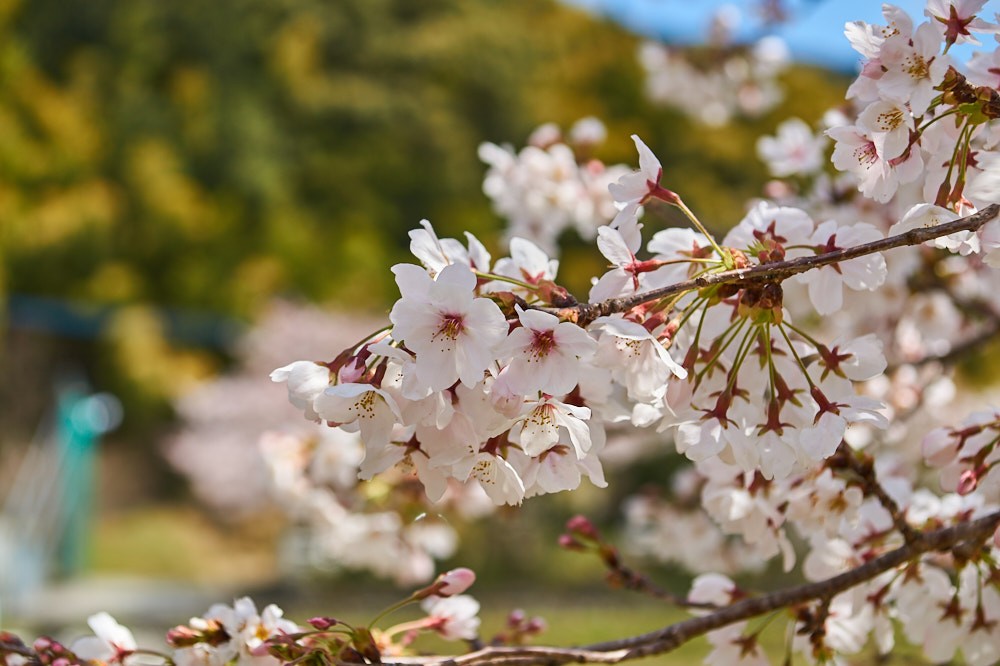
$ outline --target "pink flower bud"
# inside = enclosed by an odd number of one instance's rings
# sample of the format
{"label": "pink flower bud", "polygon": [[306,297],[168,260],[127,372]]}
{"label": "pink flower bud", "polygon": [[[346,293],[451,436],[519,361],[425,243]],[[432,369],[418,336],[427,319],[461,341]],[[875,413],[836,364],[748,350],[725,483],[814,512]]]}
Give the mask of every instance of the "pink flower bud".
{"label": "pink flower bud", "polygon": [[475,582],[476,576],[473,570],[464,567],[460,567],[439,575],[437,582],[440,586],[436,591],[437,596],[447,597],[463,593]]}
{"label": "pink flower bud", "polygon": [[339,383],[358,383],[364,375],[367,369],[365,363],[359,358],[355,358],[341,368],[338,374]]}
{"label": "pink flower bud", "polygon": [[306,621],[317,630],[326,630],[339,624],[339,621],[333,618],[329,617],[317,616]]}
{"label": "pink flower bud", "polygon": [[166,643],[174,648],[189,647],[205,640],[204,633],[184,625],[179,625],[167,631],[166,636]]}
{"label": "pink flower bud", "polygon": [[582,551],[586,549],[583,544],[570,535],[564,534],[559,536],[558,543],[559,547],[568,550]]}
{"label": "pink flower bud", "polygon": [[978,477],[975,470],[970,469],[963,472],[960,476],[956,491],[959,495],[966,495],[972,492],[976,489],[978,482]]}
{"label": "pink flower bud", "polygon": [[526,615],[524,611],[520,609],[515,609],[510,612],[507,619],[507,624],[509,628],[518,628],[526,619]]}
{"label": "pink flower bud", "polygon": [[524,629],[526,633],[533,634],[543,633],[547,628],[547,622],[542,617],[534,617],[526,624]]}
{"label": "pink flower bud", "polygon": [[600,534],[589,519],[582,515],[576,515],[568,520],[566,524],[566,529],[570,532],[582,537],[596,541],[600,541]]}

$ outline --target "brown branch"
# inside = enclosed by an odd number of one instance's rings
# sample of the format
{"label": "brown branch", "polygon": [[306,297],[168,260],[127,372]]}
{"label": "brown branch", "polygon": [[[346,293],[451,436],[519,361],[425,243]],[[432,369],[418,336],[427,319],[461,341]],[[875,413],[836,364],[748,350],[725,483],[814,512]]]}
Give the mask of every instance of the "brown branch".
{"label": "brown branch", "polygon": [[911,543],[920,538],[921,533],[908,524],[905,518],[905,514],[877,479],[873,459],[865,453],[863,459],[859,458],[857,453],[842,440],[833,457],[829,458],[826,463],[832,468],[848,469],[859,477],[859,486],[865,496],[874,496],[890,515],[896,530],[900,532],[906,543]]}
{"label": "brown branch", "polygon": [[539,308],[585,325],[598,317],[627,311],[638,305],[680,293],[725,283],[743,285],[766,282],[779,282],[798,273],[899,247],[916,245],[961,231],[976,231],[1000,214],[1000,205],[992,204],[974,214],[951,222],[929,227],[915,229],[893,236],[860,245],[831,252],[779,262],[774,262],[743,269],[736,269],[703,276],[634,295],[609,299],[595,304],[580,304],[565,308]]}
{"label": "brown branch", "polygon": [[609,569],[607,581],[611,586],[638,592],[679,607],[707,610],[716,610],[720,607],[711,603],[692,602],[684,596],[676,594],[657,585],[647,575],[626,566],[617,559],[613,562],[604,562]]}
{"label": "brown branch", "polygon": [[532,647],[490,647],[460,656],[396,658],[382,666],[494,666],[529,666],[537,663],[552,666],[568,663],[615,663],[668,652],[697,637],[728,625],[787,607],[832,597],[929,552],[945,551],[968,544],[981,545],[1000,524],[1000,510],[978,519],[931,531],[918,533],[913,541],[844,573],[819,582],[809,583],[744,600],[709,614],[679,622],[656,631],[624,639],[594,644],[580,648]]}

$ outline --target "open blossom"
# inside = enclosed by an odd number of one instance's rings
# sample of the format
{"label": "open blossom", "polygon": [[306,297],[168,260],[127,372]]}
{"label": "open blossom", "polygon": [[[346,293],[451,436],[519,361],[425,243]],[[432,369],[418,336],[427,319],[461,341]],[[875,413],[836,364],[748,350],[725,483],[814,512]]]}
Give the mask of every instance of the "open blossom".
{"label": "open blossom", "polygon": [[79,657],[86,660],[93,660],[111,663],[121,663],[137,649],[137,644],[130,630],[119,624],[108,612],[101,612],[88,617],[88,624],[95,635],[79,639],[73,643],[71,649]]}
{"label": "open blossom", "polygon": [[322,419],[337,425],[357,423],[360,430],[362,440],[368,449],[377,451],[388,444],[394,424],[402,419],[399,408],[391,395],[384,390],[369,384],[348,383],[330,387],[314,401],[315,410]]}
{"label": "open blossom", "polygon": [[[809,298],[819,314],[826,315],[840,310],[843,304],[843,286],[856,290],[875,290],[886,280],[887,270],[884,258],[880,254],[875,253],[805,272],[795,277],[809,286]],[[840,226],[836,221],[830,220],[819,225],[809,240],[822,254],[882,239],[882,233],[872,225],[860,223],[849,226]]]}
{"label": "open blossom", "polygon": [[583,459],[591,447],[591,437],[586,422],[591,416],[591,410],[586,407],[570,405],[549,397],[545,397],[535,403],[524,418],[513,427],[510,434],[511,440],[519,444],[527,455],[534,456],[543,453],[559,442],[561,428],[567,432],[578,459]]}
{"label": "open blossom", "polygon": [[621,210],[611,223],[611,227],[618,227],[630,221],[636,220],[640,212],[640,207],[655,195],[668,200],[677,196],[659,185],[663,170],[660,162],[644,142],[636,135],[631,135],[639,154],[639,170],[622,176],[617,182],[609,185],[609,191]]}
{"label": "open blossom", "polygon": [[965,43],[977,44],[981,43],[969,33],[974,32],[996,33],[999,27],[976,16],[983,8],[988,0],[928,0],[924,13],[928,18],[932,19],[931,23],[942,35],[947,45]]}
{"label": "open blossom", "polygon": [[203,630],[213,624],[225,630],[221,633],[229,640],[221,643],[198,643],[190,647],[184,647],[175,651],[174,660],[177,664],[187,666],[220,666],[231,662],[238,666],[275,666],[280,662],[267,652],[265,641],[274,636],[293,633],[299,630],[296,624],[283,618],[283,611],[273,603],[259,613],[253,601],[248,596],[235,600],[232,607],[222,604],[215,604],[201,617],[192,619],[190,623],[193,628]]}
{"label": "open blossom", "polygon": [[506,336],[508,328],[502,312],[494,302],[485,298],[475,298],[473,294],[477,278],[467,266],[456,264],[447,265],[433,281],[423,269],[409,264],[400,264],[393,267],[402,297],[393,307],[389,317],[393,324],[393,338],[402,342],[416,355],[415,368],[416,377],[434,391],[446,389],[458,381],[470,387],[482,381],[484,372],[495,359],[495,349]]}
{"label": "open blossom", "polygon": [[523,481],[517,472],[508,461],[501,457],[487,452],[480,452],[472,459],[471,476],[477,480],[485,492],[495,505],[519,505],[525,497],[525,489]]}
{"label": "open blossom", "polygon": [[614,297],[638,292],[647,287],[646,282],[648,276],[661,267],[661,262],[656,260],[640,261],[635,254],[642,245],[641,230],[643,225],[632,217],[624,221],[618,226],[610,225],[599,228],[597,243],[599,250],[609,261],[612,268],[593,284],[589,294],[590,303],[595,303]]}
{"label": "open blossom", "polygon": [[478,614],[481,605],[473,597],[466,595],[457,595],[448,597],[429,597],[421,603],[421,607],[428,615],[428,626],[447,640],[472,640],[477,637],[480,621]]}
{"label": "open blossom", "polygon": [[[519,237],[513,237],[509,244],[510,257],[498,259],[493,269],[494,274],[508,277],[531,284],[537,284],[543,280],[555,280],[558,271],[559,261],[551,258],[533,242]],[[527,290],[509,283],[496,281],[489,284],[499,289],[510,290],[516,293],[526,294]]]}
{"label": "open blossom", "polygon": [[[909,209],[899,222],[892,225],[889,230],[890,236],[904,233],[913,229],[935,226],[957,220],[959,215],[948,209],[928,203],[919,203]],[[967,247],[971,240],[972,232],[964,231],[930,241],[926,244],[955,252],[959,252],[962,247]]]}
{"label": "open blossom", "polygon": [[631,204],[640,205],[646,202],[658,188],[663,171],[660,162],[644,142],[636,135],[631,135],[639,154],[639,170],[623,176],[615,183],[610,184],[609,189],[615,201],[627,205]]}
{"label": "open blossom", "polygon": [[907,158],[897,163],[895,159],[879,154],[878,149],[869,131],[858,126],[840,126],[827,129],[827,135],[834,139],[835,145],[832,160],[837,169],[855,175],[858,180],[858,189],[864,195],[882,203],[888,202],[895,194],[900,184],[912,182],[922,174],[923,164],[919,151],[911,151]]}
{"label": "open blossom", "polygon": [[579,458],[568,436],[565,432],[560,435],[559,443],[544,451],[539,455],[531,457],[516,449],[511,449],[508,453],[508,458],[524,482],[526,498],[538,495],[576,489],[581,483],[583,476],[587,476],[593,485],[600,488],[607,487],[599,455],[604,445],[604,434],[602,428],[589,424],[590,428],[591,446],[585,457]]}
{"label": "open blossom", "polygon": [[822,135],[814,135],[809,125],[799,118],[791,118],[779,124],[776,136],[764,136],[759,139],[756,146],[757,153],[767,165],[771,175],[778,177],[784,177],[800,174],[810,174],[819,171],[823,167],[826,137]]}
{"label": "open blossom", "polygon": [[505,371],[506,383],[511,390],[526,395],[533,394],[539,391],[553,395],[563,395],[571,391],[578,383],[582,366],[580,362],[590,360],[596,348],[596,343],[580,326],[567,322],[561,322],[556,316],[539,310],[526,309],[516,306],[521,326],[513,331],[498,349],[498,355],[502,358],[510,356],[511,360]]}
{"label": "open blossom", "polygon": [[411,252],[434,276],[446,266],[453,264],[462,264],[479,271],[488,271],[492,258],[480,241],[466,231],[468,249],[455,239],[438,237],[429,221],[425,219],[420,222],[422,229],[412,230],[408,233],[411,239],[410,248]]}
{"label": "open blossom", "polygon": [[642,325],[619,317],[600,317],[591,325],[601,332],[595,364],[610,369],[615,380],[626,385],[629,395],[636,400],[653,401],[663,397],[667,390],[667,382],[671,375],[682,379],[687,377],[687,371],[674,360],[660,341]]}
{"label": "open blossom", "polygon": [[809,457],[816,461],[821,461],[834,453],[842,440],[848,426],[855,423],[867,423],[882,430],[888,428],[888,420],[878,411],[884,407],[880,402],[864,396],[856,395],[850,383],[843,380],[835,382],[831,376],[821,388],[817,386],[810,392],[819,409],[812,426],[802,429],[800,440],[802,451]]}
{"label": "open blossom", "polygon": [[934,87],[942,81],[951,61],[949,57],[940,53],[941,37],[932,24],[926,23],[917,27],[911,39],[898,35],[893,35],[886,39],[881,52],[881,62],[886,71],[876,85],[885,98],[903,104],[908,103],[914,115],[919,116],[923,114],[936,94]]}
{"label": "open blossom", "polygon": [[274,370],[270,375],[272,381],[278,383],[285,382],[287,387],[289,400],[296,408],[303,410],[305,417],[318,422],[320,418],[313,407],[313,401],[329,387],[331,382],[331,372],[327,366],[308,361],[296,361],[290,364]]}
{"label": "open blossom", "polygon": [[910,133],[914,128],[914,119],[904,104],[884,100],[880,100],[871,104],[862,111],[858,118],[858,127],[870,136],[877,153],[885,159],[890,160],[900,157],[910,146]]}

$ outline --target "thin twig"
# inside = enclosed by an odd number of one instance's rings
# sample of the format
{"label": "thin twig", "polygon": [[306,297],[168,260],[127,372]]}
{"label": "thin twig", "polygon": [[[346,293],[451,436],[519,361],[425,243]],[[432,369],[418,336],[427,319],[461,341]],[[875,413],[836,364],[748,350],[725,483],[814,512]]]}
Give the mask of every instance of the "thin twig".
{"label": "thin twig", "polygon": [[671,295],[725,283],[746,285],[755,283],[778,282],[798,273],[899,247],[916,245],[962,231],[976,231],[1000,214],[1000,205],[992,204],[976,213],[954,221],[934,226],[914,229],[897,235],[852,247],[821,254],[706,275],[633,295],[609,299],[595,304],[581,304],[565,308],[538,308],[585,325],[599,317],[627,311],[638,305],[660,299]]}
{"label": "thin twig", "polygon": [[894,525],[904,538],[906,543],[911,543],[920,538],[921,533],[908,524],[905,517],[905,513],[877,479],[872,457],[866,455],[864,459],[860,459],[853,449],[842,440],[836,452],[827,462],[832,469],[837,467],[849,469],[859,477],[861,490],[865,496],[874,496],[890,515]]}
{"label": "thin twig", "polygon": [[1000,524],[1000,510],[978,519],[931,531],[919,533],[913,541],[844,573],[819,582],[809,583],[743,600],[709,614],[679,622],[656,631],[618,640],[594,644],[580,648],[536,647],[490,647],[460,656],[446,657],[439,656],[403,658],[397,657],[382,666],[528,666],[535,664],[550,666],[568,663],[615,663],[668,652],[701,635],[734,623],[788,607],[835,596],[929,552],[946,551],[961,545],[980,546]]}
{"label": "thin twig", "polygon": [[644,573],[637,571],[616,560],[614,564],[606,563],[609,569],[608,576],[608,582],[613,587],[617,587],[645,594],[651,597],[679,607],[707,610],[717,610],[719,606],[709,603],[694,602],[681,595],[676,594],[657,585]]}

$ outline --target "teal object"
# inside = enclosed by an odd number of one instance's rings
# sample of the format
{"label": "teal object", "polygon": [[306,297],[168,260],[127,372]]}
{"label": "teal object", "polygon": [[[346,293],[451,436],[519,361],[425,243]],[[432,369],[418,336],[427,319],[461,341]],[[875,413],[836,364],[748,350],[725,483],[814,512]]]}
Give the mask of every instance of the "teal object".
{"label": "teal object", "polygon": [[85,564],[94,503],[96,456],[100,436],[115,428],[120,421],[120,405],[116,399],[106,394],[87,395],[77,388],[61,390],[57,400],[56,437],[59,465],[56,481],[59,486],[61,534],[57,544],[55,561],[57,573],[64,576],[75,574],[82,570]]}

